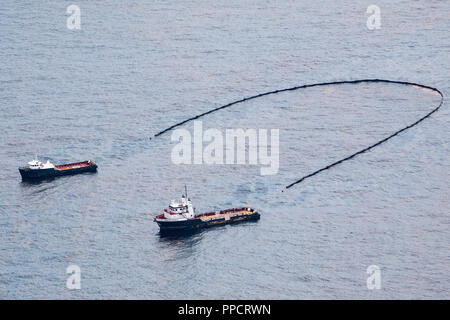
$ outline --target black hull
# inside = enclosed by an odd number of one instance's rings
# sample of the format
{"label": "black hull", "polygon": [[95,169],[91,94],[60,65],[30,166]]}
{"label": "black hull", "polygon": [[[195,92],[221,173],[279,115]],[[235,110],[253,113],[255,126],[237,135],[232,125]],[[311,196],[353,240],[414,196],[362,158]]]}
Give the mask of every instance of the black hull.
{"label": "black hull", "polygon": [[181,232],[190,230],[194,230],[203,228],[207,228],[215,226],[230,224],[236,223],[244,221],[256,221],[260,219],[260,214],[257,212],[251,214],[231,217],[228,221],[224,218],[221,218],[208,221],[204,221],[199,218],[196,218],[183,221],[156,221],[160,228],[160,232],[163,233]]}
{"label": "black hull", "polygon": [[55,170],[54,168],[44,169],[39,169],[19,168],[20,173],[23,181],[34,180],[38,180],[56,177],[70,175],[78,174],[88,172],[97,172],[97,164],[91,164],[91,165],[83,167],[76,168],[63,170]]}

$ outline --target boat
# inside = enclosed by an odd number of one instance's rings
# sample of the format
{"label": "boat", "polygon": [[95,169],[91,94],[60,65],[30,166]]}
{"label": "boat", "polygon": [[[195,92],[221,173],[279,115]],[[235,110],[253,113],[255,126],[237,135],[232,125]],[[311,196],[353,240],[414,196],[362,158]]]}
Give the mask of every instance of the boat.
{"label": "boat", "polygon": [[48,178],[66,175],[70,175],[82,173],[87,172],[96,172],[97,168],[97,164],[93,160],[89,160],[81,162],[72,163],[57,165],[52,164],[48,159],[47,162],[43,163],[38,160],[33,160],[29,162],[27,166],[21,167],[19,169],[20,175],[21,173],[22,180],[35,180]]}
{"label": "boat", "polygon": [[180,201],[176,201],[172,200],[168,208],[164,209],[164,213],[158,215],[153,219],[159,226],[161,232],[178,231],[190,230],[228,224],[244,221],[255,221],[260,219],[260,215],[257,210],[247,206],[240,208],[234,208],[218,211],[220,212],[209,212],[196,215],[191,201],[187,196],[187,188],[186,191],[182,196]]}

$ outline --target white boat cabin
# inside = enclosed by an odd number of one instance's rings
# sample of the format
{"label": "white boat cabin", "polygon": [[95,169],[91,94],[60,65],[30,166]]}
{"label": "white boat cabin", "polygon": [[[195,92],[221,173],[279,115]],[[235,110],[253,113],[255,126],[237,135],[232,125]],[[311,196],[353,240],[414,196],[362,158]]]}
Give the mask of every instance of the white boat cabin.
{"label": "white boat cabin", "polygon": [[33,160],[29,162],[28,163],[29,168],[34,170],[39,169],[46,169],[55,168],[55,167],[48,159],[46,163],[43,163],[37,160]]}
{"label": "white boat cabin", "polygon": [[184,195],[183,194],[180,202],[179,202],[172,200],[168,208],[164,210],[164,218],[174,220],[182,220],[194,218],[194,208],[193,208],[191,200]]}

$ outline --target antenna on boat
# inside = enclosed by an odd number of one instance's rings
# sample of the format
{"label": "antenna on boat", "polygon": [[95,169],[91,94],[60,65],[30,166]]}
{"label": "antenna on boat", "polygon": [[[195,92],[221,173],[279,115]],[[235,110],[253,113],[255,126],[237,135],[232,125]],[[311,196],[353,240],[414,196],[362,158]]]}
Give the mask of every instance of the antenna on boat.
{"label": "antenna on boat", "polygon": [[188,199],[187,188],[186,184],[185,186],[185,193],[186,199]]}

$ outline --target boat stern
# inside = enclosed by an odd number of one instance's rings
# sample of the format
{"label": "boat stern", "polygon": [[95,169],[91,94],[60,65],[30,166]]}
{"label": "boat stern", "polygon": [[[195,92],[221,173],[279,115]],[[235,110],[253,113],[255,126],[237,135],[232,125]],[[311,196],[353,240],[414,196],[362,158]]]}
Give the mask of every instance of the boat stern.
{"label": "boat stern", "polygon": [[96,171],[98,167],[99,166],[95,163],[96,162],[92,160],[88,160],[88,163],[89,167],[93,170],[91,171]]}

